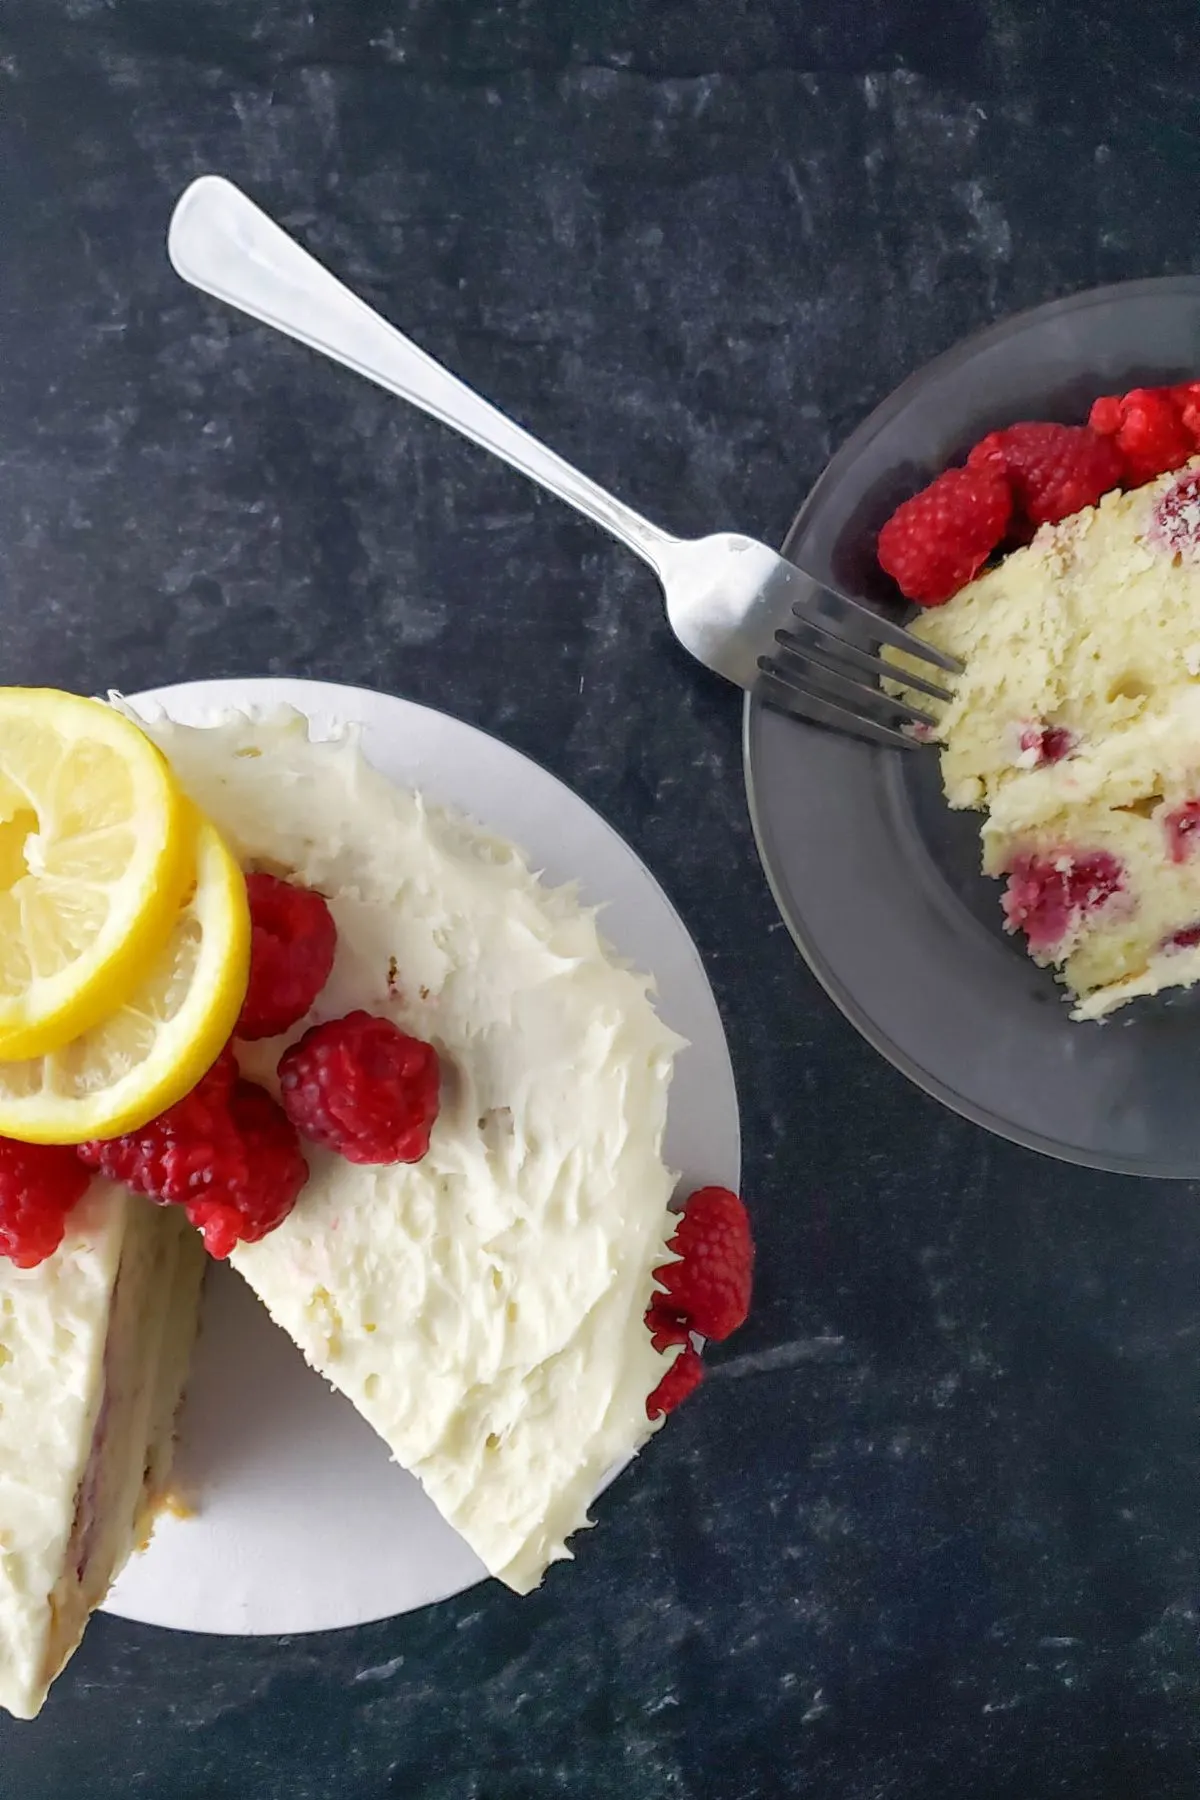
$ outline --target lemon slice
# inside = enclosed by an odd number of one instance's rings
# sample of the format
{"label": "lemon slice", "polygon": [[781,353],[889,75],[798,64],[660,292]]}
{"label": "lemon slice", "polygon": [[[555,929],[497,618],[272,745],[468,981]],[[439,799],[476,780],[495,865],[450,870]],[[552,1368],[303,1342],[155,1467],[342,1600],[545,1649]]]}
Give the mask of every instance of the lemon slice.
{"label": "lemon slice", "polygon": [[99,701],[49,689],[0,688],[0,1056],[28,1058],[62,1045],[111,1014],[168,936],[190,873],[188,858],[192,834],[184,819],[184,798],[163,755],[131,720]]}
{"label": "lemon slice", "polygon": [[34,1059],[0,1062],[0,1134],[31,1142],[70,1143],[121,1135],[142,1125],[184,1096],[210,1067],[230,1037],[245,996],[249,968],[250,924],[244,876],[216,829],[188,805],[194,836],[196,882],[137,988],[110,1017],[61,1048]]}

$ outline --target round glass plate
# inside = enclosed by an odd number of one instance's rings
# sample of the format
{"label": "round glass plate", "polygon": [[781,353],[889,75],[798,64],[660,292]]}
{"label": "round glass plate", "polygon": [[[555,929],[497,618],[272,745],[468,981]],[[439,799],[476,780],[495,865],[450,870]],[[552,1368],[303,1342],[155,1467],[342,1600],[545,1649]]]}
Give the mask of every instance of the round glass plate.
{"label": "round glass plate", "polygon": [[[936,752],[890,752],[796,721],[750,699],[745,716],[745,763],[751,812],[760,852],[776,901],[799,947],[832,998],[869,1041],[926,1092],[996,1133],[1048,1154],[1098,1168],[1150,1176],[1200,1179],[1200,998],[1195,993],[1133,1004],[1102,1025],[1071,1022],[1060,985],[1001,930],[1000,885],[979,873],[979,815],[950,813],[942,797]],[[814,576],[886,606],[890,586],[874,562],[873,537],[893,506],[990,430],[1026,417],[1082,421],[1096,395],[1200,375],[1200,277],[1128,283],[1078,294],[1014,317],[954,348],[908,380],[870,416],[827,467],[793,524],[783,551]]]}

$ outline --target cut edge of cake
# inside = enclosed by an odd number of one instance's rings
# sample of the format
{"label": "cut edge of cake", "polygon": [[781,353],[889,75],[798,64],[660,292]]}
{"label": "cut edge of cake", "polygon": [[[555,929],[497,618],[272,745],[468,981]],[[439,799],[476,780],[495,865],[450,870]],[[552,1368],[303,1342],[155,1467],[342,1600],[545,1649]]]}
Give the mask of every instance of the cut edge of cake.
{"label": "cut edge of cake", "polygon": [[36,1268],[24,1271],[0,1260],[0,1669],[0,1705],[19,1719],[34,1718],[129,1555],[146,1543],[167,1490],[177,1417],[194,1337],[206,1258],[198,1236],[175,1209],[162,1208],[98,1179],[75,1208],[60,1250]]}

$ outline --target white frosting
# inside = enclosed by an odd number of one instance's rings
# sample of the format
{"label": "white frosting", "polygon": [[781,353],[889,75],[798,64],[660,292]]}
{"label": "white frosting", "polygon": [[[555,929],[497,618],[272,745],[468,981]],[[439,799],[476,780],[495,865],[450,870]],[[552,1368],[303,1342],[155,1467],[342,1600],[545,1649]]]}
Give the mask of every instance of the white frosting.
{"label": "white frosting", "polygon": [[49,1600],[59,1576],[74,1521],[77,1491],[90,1451],[103,1388],[102,1369],[111,1295],[121,1252],[128,1201],[123,1191],[96,1182],[73,1215],[71,1233],[54,1257],[26,1272],[0,1257],[0,1703],[20,1716],[32,1716],[44,1691],[42,1668],[51,1624]]}
{"label": "white frosting", "polygon": [[[573,890],[543,886],[513,847],[393,786],[366,764],[352,734],[312,744],[302,716],[284,712],[256,722],[237,716],[206,729],[154,722],[149,727],[184,784],[245,862],[295,875],[328,896],[340,936],[335,968],[313,1016],[327,1019],[361,1006],[436,1044],[443,1066],[442,1106],[428,1155],[416,1166],[361,1167],[309,1146],[311,1178],[290,1218],[260,1244],[239,1247],[231,1260],[313,1365],[354,1403],[493,1573],[521,1592],[533,1587],[579,1526],[604,1477],[652,1434],[644,1403],[670,1363],[653,1349],[642,1319],[672,1226],[667,1210],[674,1183],[660,1157],[669,1079],[679,1040],[655,1015],[645,979],[618,964]],[[283,1039],[244,1051],[247,1071],[271,1083]]]}

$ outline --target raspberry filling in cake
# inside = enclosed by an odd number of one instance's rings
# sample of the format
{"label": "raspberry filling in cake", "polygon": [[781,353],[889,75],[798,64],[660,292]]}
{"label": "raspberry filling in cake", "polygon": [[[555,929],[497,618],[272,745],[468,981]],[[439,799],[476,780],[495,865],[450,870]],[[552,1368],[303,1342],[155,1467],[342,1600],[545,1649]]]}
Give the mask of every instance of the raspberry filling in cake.
{"label": "raspberry filling in cake", "polygon": [[1088,853],[1063,849],[1050,856],[1023,853],[1012,864],[1002,904],[1008,929],[1024,931],[1031,953],[1041,961],[1061,956],[1066,944],[1074,941],[1095,915],[1122,887],[1122,866],[1115,857],[1104,851]]}
{"label": "raspberry filling in cake", "polygon": [[1076,735],[1065,727],[1037,722],[1023,727],[1020,732],[1017,764],[1023,767],[1040,767],[1060,761],[1072,753],[1078,742]]}

